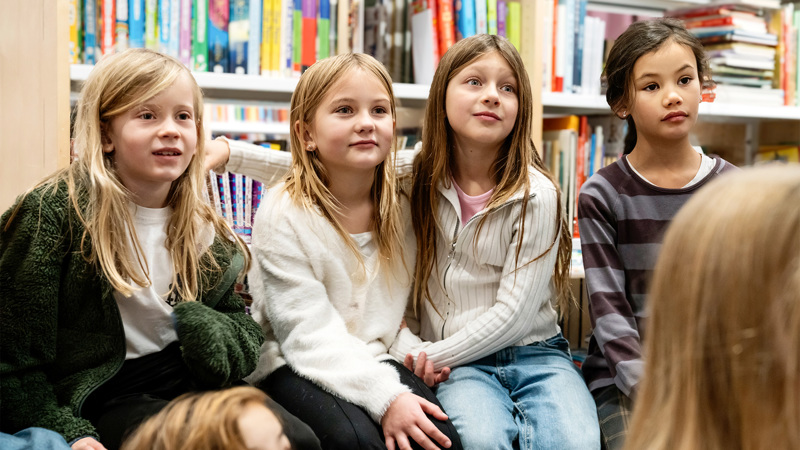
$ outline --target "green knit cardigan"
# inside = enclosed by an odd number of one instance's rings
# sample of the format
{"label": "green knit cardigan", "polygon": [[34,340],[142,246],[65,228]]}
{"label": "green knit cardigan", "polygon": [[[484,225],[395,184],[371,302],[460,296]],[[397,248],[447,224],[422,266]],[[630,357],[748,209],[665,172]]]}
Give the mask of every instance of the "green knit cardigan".
{"label": "green knit cardigan", "polygon": [[[81,408],[88,395],[117,372],[126,358],[126,345],[122,322],[112,288],[97,264],[88,263],[80,250],[80,241],[84,230],[68,198],[63,182],[57,192],[38,188],[22,199],[21,207],[7,231],[3,231],[15,206],[0,217],[0,430],[9,434],[31,426],[47,428],[62,434],[68,442],[83,435],[102,439],[88,420],[81,417]],[[209,388],[223,387],[246,376],[256,368],[263,336],[260,326],[245,312],[244,302],[234,291],[235,280],[243,268],[243,257],[230,240],[217,236],[210,250],[221,268],[221,273],[202,276],[198,301],[179,303],[174,309],[177,334],[185,363],[198,383]]]}

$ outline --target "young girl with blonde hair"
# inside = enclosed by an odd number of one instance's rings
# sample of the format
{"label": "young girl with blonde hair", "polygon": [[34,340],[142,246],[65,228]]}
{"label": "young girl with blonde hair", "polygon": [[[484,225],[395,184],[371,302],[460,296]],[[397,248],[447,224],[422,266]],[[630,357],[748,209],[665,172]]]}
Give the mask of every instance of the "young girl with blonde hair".
{"label": "young girl with blonde hair", "polygon": [[800,355],[800,207],[800,168],[795,165],[752,168],[720,178],[696,195],[678,212],[666,233],[651,286],[648,310],[648,333],[645,339],[645,369],[625,449],[690,449],[800,449]]}
{"label": "young girl with blonde hair", "polygon": [[379,62],[365,54],[345,54],[316,62],[301,76],[291,100],[291,169],[280,184],[270,188],[257,214],[253,231],[254,269],[249,273],[254,316],[262,325],[266,335],[257,371],[248,378],[313,429],[326,449],[401,448],[460,448],[457,434],[428,387],[403,365],[392,360],[387,351],[400,326],[410,290],[415,252],[413,233],[404,218],[409,204],[396,189],[394,161],[395,129],[395,104],[390,76]]}
{"label": "young girl with blonde hair", "polygon": [[190,72],[176,59],[140,48],[101,59],[88,78],[78,102],[74,144],[80,158],[22,195],[0,220],[0,327],[3,331],[0,373],[0,426],[5,433],[36,425],[59,432],[76,449],[117,448],[126,431],[179,395],[191,390],[227,386],[253,371],[263,337],[257,324],[246,314],[242,299],[233,292],[235,279],[249,266],[249,251],[200,196],[204,185],[202,95]]}
{"label": "young girl with blonde hair", "polygon": [[642,372],[641,346],[643,313],[646,304],[648,283],[658,254],[664,230],[678,210],[691,196],[715,177],[734,167],[721,158],[702,155],[690,143],[690,132],[697,120],[702,89],[710,83],[707,64],[701,43],[674,18],[633,23],[616,41],[610,52],[604,73],[607,89],[606,98],[613,112],[628,123],[625,157],[600,170],[583,185],[579,196],[578,213],[581,243],[593,330],[586,359],[582,368],[587,383],[596,401],[604,444],[609,450],[622,448],[632,404]]}
{"label": "young girl with blonde hair", "polygon": [[122,450],[287,450],[292,447],[283,432],[279,416],[272,410],[276,406],[263,391],[250,386],[242,386],[218,391],[185,394],[170,403],[157,414],[146,421],[136,431],[122,446]]}

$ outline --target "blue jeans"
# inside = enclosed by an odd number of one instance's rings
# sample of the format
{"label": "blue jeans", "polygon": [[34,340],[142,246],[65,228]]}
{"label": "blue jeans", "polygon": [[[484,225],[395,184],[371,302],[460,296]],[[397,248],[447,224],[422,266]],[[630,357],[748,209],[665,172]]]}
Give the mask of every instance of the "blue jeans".
{"label": "blue jeans", "polygon": [[579,371],[571,359],[567,341],[560,333],[552,338],[525,346],[508,347],[493,354],[452,370],[449,380],[439,385],[436,395],[460,435],[464,450],[527,449],[588,450],[600,448],[600,434],[595,404]]}
{"label": "blue jeans", "polygon": [[35,427],[31,427],[22,430],[13,435],[14,436],[4,433],[0,433],[0,449],[9,450],[69,450],[71,448],[62,436],[54,431],[42,428]]}

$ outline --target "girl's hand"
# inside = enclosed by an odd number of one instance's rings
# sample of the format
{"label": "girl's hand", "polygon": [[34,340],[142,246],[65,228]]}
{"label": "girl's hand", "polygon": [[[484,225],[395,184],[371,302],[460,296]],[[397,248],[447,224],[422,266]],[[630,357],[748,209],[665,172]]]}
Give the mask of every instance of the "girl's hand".
{"label": "girl's hand", "polygon": [[438,371],[434,371],[433,363],[427,360],[427,356],[424,352],[420,352],[417,361],[416,368],[414,365],[414,359],[412,354],[407,354],[404,360],[404,366],[413,372],[417,376],[423,380],[428,387],[433,387],[438,384],[447,380],[451,371],[449,367],[445,367]]}
{"label": "girl's hand", "polygon": [[392,402],[381,420],[386,445],[388,450],[411,450],[409,439],[412,439],[423,448],[427,450],[436,450],[440,448],[429,438],[432,438],[444,448],[449,448],[451,444],[450,440],[436,427],[425,414],[429,414],[438,420],[447,420],[447,415],[436,405],[416,395],[409,393],[402,393]]}
{"label": "girl's hand", "polygon": [[212,140],[206,140],[205,145],[206,155],[204,164],[206,171],[224,168],[228,161],[230,156],[230,149],[229,145],[225,139],[218,139]]}
{"label": "girl's hand", "polygon": [[104,446],[92,437],[87,437],[78,440],[73,444],[71,446],[72,450],[108,450]]}

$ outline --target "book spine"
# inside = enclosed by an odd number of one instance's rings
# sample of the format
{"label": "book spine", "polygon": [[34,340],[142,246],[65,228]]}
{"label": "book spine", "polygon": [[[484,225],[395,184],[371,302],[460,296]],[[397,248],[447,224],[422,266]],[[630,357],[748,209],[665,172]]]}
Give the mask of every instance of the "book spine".
{"label": "book spine", "polygon": [[302,72],[313,64],[316,60],[317,20],[317,7],[316,0],[302,0],[301,9],[302,23],[300,64]]}
{"label": "book spine", "polygon": [[[272,52],[273,47],[271,42],[273,34],[272,28],[273,24],[273,0],[259,0],[261,11],[260,24],[259,24],[261,40],[258,50],[260,59],[259,66],[260,73],[263,75],[272,75],[274,70]],[[251,21],[251,38],[256,31]],[[251,19],[255,14],[252,3],[251,5]],[[254,51],[251,39],[250,53],[253,54]]]}
{"label": "book spine", "polygon": [[158,46],[158,51],[162,53],[169,54],[169,43],[171,32],[171,3],[179,0],[158,0],[158,9],[157,13],[158,27],[157,32],[159,45]]}
{"label": "book spine", "polygon": [[507,5],[506,0],[497,0],[497,35],[503,37],[507,37]]}
{"label": "book spine", "polygon": [[497,0],[486,0],[487,8],[487,33],[493,35],[498,35],[498,19]]}
{"label": "book spine", "polygon": [[129,7],[129,46],[132,48],[143,48],[145,45],[145,40],[144,36],[145,30],[145,7],[144,0],[130,0]]}
{"label": "book spine", "polygon": [[213,202],[213,206],[218,216],[224,217],[221,201],[219,189],[218,187],[219,183],[217,174],[213,170],[209,172],[209,182],[211,185],[210,192],[211,190],[211,198]]}
{"label": "book spine", "polygon": [[116,51],[121,52],[129,47],[129,4],[128,0],[116,0],[116,13],[115,36],[115,45]]}
{"label": "book spine", "polygon": [[270,47],[270,71],[273,76],[281,76],[281,49],[284,45],[282,41],[283,32],[283,28],[288,25],[282,19],[282,0],[271,0],[272,15],[271,28],[270,26],[271,33],[268,40]]}
{"label": "book spine", "polygon": [[330,0],[319,0],[319,15],[317,27],[318,41],[317,40],[318,55],[318,59],[323,59],[330,56],[330,18],[331,14],[330,5]]}
{"label": "book spine", "polygon": [[507,28],[508,40],[513,44],[518,51],[521,49],[521,17],[522,15],[521,4],[517,2],[508,2]]}
{"label": "book spine", "polygon": [[249,14],[247,18],[249,31],[247,46],[247,59],[246,74],[260,75],[262,39],[262,29],[264,24],[263,15],[263,0],[248,0],[248,8]]}
{"label": "book spine", "polygon": [[250,24],[249,13],[249,0],[230,0],[230,18],[228,30],[229,42],[229,73],[243,74],[247,73],[247,68],[248,44],[250,32],[249,28]]}
{"label": "book spine", "polygon": [[80,10],[81,0],[69,0],[69,11],[68,15],[70,42],[69,40],[70,61],[69,59],[70,64],[77,64],[82,62],[81,51],[81,45],[79,41],[80,31]]}
{"label": "book spine", "polygon": [[293,69],[293,53],[294,19],[294,0],[281,0],[281,12],[280,16],[281,24],[280,63],[280,76],[288,77],[291,76]]}
{"label": "book spine", "polygon": [[97,29],[97,21],[96,2],[93,0],[87,0],[84,4],[84,46],[85,64],[94,64],[96,61],[96,56],[97,47],[96,43]]}
{"label": "book spine", "polygon": [[579,94],[582,92],[582,78],[584,43],[585,26],[586,6],[587,0],[575,0],[575,12],[573,32],[574,45],[573,66],[573,79],[571,92]]}
{"label": "book spine", "polygon": [[475,14],[476,30],[476,34],[486,34],[488,29],[487,22],[488,17],[487,10],[487,0],[475,0]]}
{"label": "book spine", "polygon": [[302,9],[303,5],[303,0],[294,0],[293,17],[293,36],[292,40],[293,44],[292,55],[292,74],[298,77],[302,70],[302,65],[301,60],[302,55],[303,19]]}
{"label": "book spine", "polygon": [[188,67],[191,67],[192,63],[192,0],[180,0],[179,47],[179,58],[182,63]]}
{"label": "book spine", "polygon": [[193,5],[193,10],[192,25],[193,29],[192,50],[192,70],[199,72],[206,72],[208,68],[208,0],[194,0]]}
{"label": "book spine", "polygon": [[443,56],[448,49],[455,43],[455,27],[451,0],[438,0],[439,30],[439,50],[440,56]]}
{"label": "book spine", "polygon": [[101,18],[102,22],[101,35],[101,44],[102,54],[106,55],[114,53],[115,47],[115,40],[114,42],[116,23],[116,11],[115,13],[116,0],[102,0],[101,7]]}
{"label": "book spine", "polygon": [[213,72],[223,73],[229,68],[228,38],[229,13],[230,13],[228,0],[211,0],[208,5],[209,6],[208,15],[209,19],[208,36],[209,58],[209,66]]}
{"label": "book spine", "polygon": [[171,0],[170,7],[170,33],[168,37],[168,54],[178,59],[180,55],[180,35],[181,7],[182,0]]}
{"label": "book spine", "polygon": [[476,33],[476,11],[475,0],[460,0],[460,2],[456,2],[455,10],[456,20],[456,41],[475,35]]}
{"label": "book spine", "polygon": [[158,26],[157,22],[158,8],[158,0],[145,0],[145,47],[152,50],[158,50],[159,41],[158,40]]}

